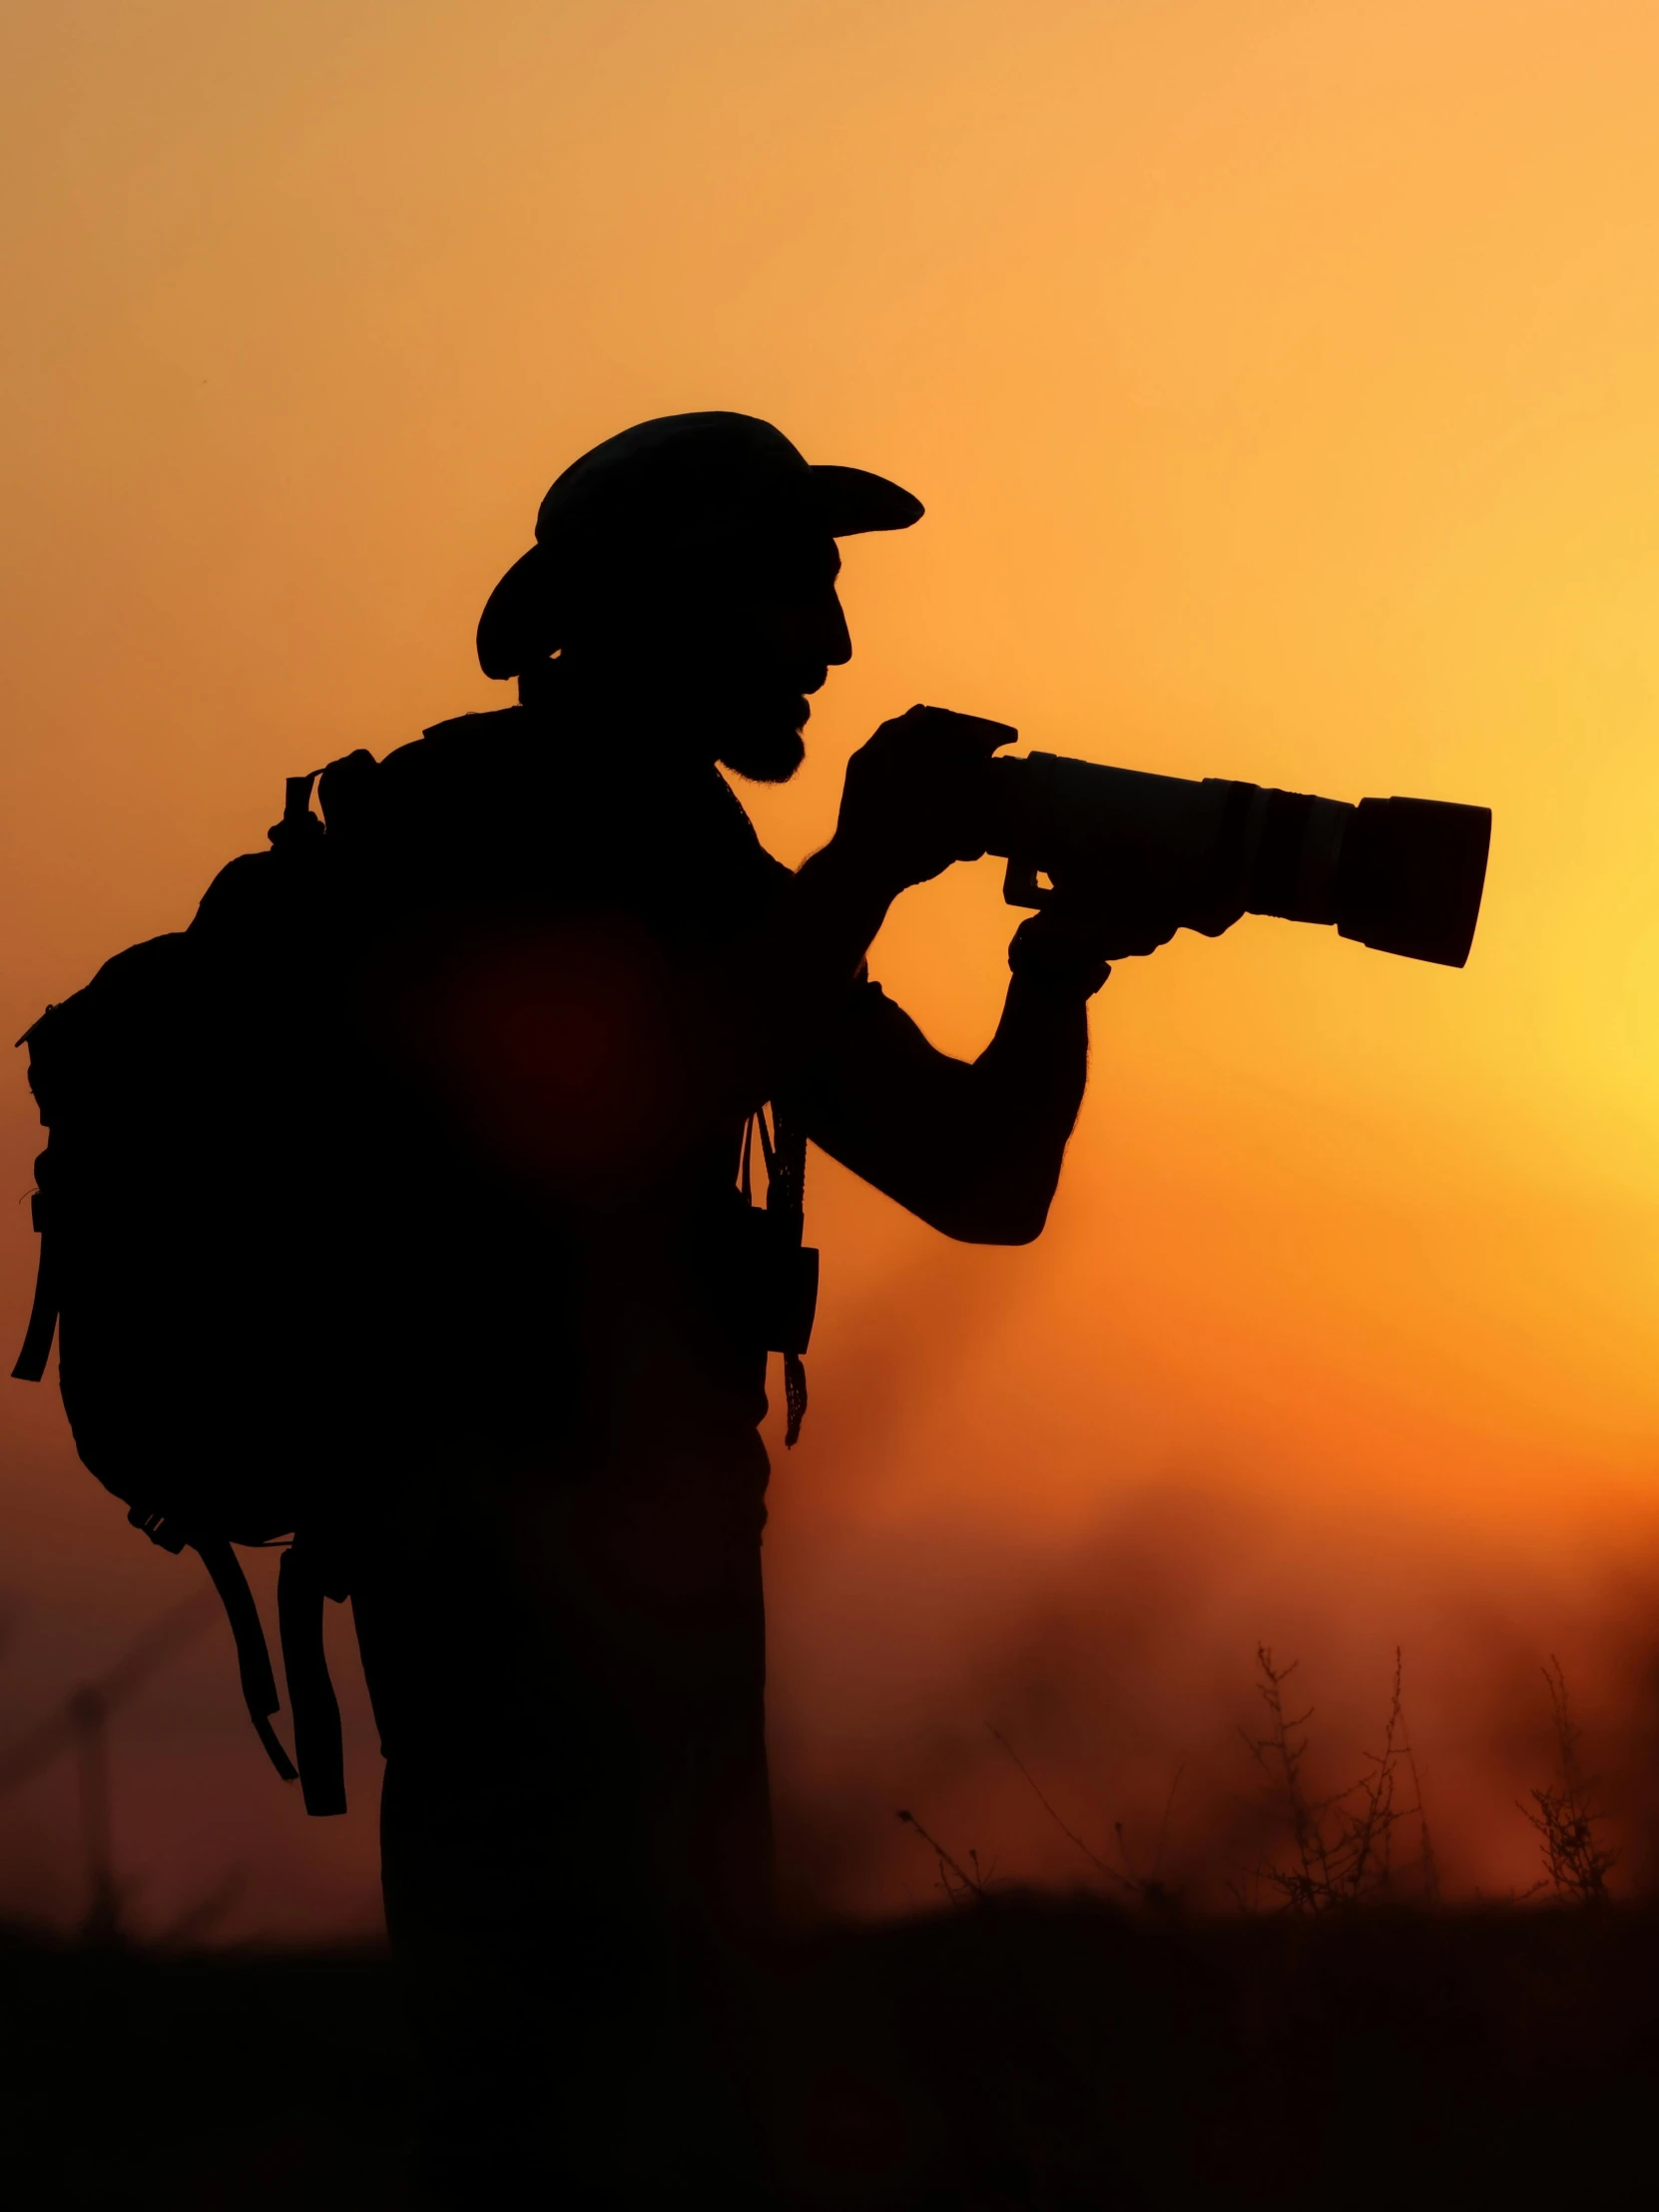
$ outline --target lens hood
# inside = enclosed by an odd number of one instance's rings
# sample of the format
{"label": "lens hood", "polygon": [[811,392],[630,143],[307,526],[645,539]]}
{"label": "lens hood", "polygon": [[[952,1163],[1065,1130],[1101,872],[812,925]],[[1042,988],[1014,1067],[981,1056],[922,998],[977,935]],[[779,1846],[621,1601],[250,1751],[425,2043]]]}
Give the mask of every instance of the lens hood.
{"label": "lens hood", "polygon": [[1459,968],[1467,961],[1481,902],[1491,834],[1491,810],[1470,806],[1397,797],[1363,800],[1347,828],[1337,871],[1336,918],[1340,934],[1382,951]]}

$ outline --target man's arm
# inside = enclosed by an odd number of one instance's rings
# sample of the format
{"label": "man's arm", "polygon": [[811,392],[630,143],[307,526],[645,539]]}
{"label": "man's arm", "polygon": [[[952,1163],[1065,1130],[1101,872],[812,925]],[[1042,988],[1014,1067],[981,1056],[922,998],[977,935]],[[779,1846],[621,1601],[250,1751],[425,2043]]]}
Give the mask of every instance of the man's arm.
{"label": "man's arm", "polygon": [[1032,1241],[1044,1226],[1084,1089],[1088,1054],[1087,1002],[1109,973],[1102,946],[1115,957],[1149,951],[1170,932],[1161,926],[1055,914],[1036,915],[1022,925],[1010,950],[1011,981],[997,1031],[972,1064],[937,1052],[907,1015],[870,982],[855,990],[830,1047],[808,1071],[798,1097],[809,1135],[833,1157],[945,1235],[969,1242],[1015,1245]]}
{"label": "man's arm", "polygon": [[1033,1241],[1044,1225],[1084,1086],[1088,1041],[1084,1006],[1042,1002],[1013,983],[994,1039],[974,1063],[937,1052],[903,1011],[868,984],[827,1058],[806,1079],[800,1105],[807,1132],[824,1150],[941,1233],[968,1242],[1015,1245]]}
{"label": "man's arm", "polygon": [[849,762],[835,832],[787,882],[760,928],[721,961],[713,1003],[724,1007],[707,1025],[719,1063],[748,1103],[791,1085],[803,1063],[819,1058],[893,899],[902,891],[984,851],[984,771],[994,752],[1018,735],[1007,726],[923,706],[882,725]]}
{"label": "man's arm", "polygon": [[858,979],[865,954],[895,894],[982,850],[983,766],[1012,731],[973,719],[920,708],[883,727],[850,763],[835,837],[781,886],[754,931],[701,962],[671,963],[639,919],[599,909],[547,924],[511,911],[378,977],[380,1047],[419,1070],[475,1144],[563,1202],[590,1205],[645,1186],[769,1099],[814,1096],[811,1132],[832,1153],[949,1235],[979,1241],[1022,1243],[1040,1232],[1082,1091],[1087,1056],[1086,997],[1104,976],[1103,958],[1152,945],[1092,941],[1081,972],[1062,917],[1050,909],[1021,927],[1011,959],[1017,971],[995,1040],[971,1067],[934,1051],[906,1017]]}
{"label": "man's arm", "polygon": [[797,1099],[811,1136],[834,1157],[946,1235],[965,1241],[1013,1245],[1032,1241],[1044,1226],[1086,1081],[1088,1050],[1087,1001],[1106,979],[1109,960],[1149,953],[1173,934],[1174,921],[1151,914],[1129,883],[1087,907],[1053,900],[1021,925],[1010,948],[1011,981],[995,1036],[972,1064],[936,1051],[910,1019],[860,974],[864,955],[896,891],[982,849],[984,764],[1014,733],[1003,726],[923,708],[884,726],[850,763],[835,837],[800,869],[775,908],[748,971],[758,991],[747,1033],[752,1050],[763,1038],[777,1089]]}

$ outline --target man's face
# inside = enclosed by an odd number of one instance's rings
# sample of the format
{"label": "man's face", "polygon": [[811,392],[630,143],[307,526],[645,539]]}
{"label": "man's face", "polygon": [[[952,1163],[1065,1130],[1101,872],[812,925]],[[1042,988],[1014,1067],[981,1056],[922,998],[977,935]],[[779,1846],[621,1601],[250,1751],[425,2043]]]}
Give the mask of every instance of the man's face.
{"label": "man's face", "polygon": [[749,780],[775,784],[790,780],[806,753],[802,734],[811,712],[809,698],[824,686],[830,668],[849,661],[852,647],[835,586],[840,564],[834,541],[825,537],[778,545],[748,557],[712,591],[703,593],[680,677],[677,721],[692,727],[722,764]]}
{"label": "man's face", "polygon": [[849,661],[852,647],[834,584],[841,565],[834,541],[826,534],[779,533],[737,544],[707,545],[677,553],[672,564],[641,576],[625,591],[604,590],[585,635],[573,641],[570,658],[676,751],[690,750],[755,782],[784,783],[794,776],[805,755],[802,732],[810,716],[809,698],[827,681],[829,668]]}

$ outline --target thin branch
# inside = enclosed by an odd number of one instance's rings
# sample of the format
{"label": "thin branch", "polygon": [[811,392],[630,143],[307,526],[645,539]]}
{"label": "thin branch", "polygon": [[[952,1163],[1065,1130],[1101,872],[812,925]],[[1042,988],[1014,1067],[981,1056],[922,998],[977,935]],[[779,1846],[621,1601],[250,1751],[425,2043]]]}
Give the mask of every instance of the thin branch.
{"label": "thin branch", "polygon": [[1082,1838],[1064,1821],[1042,1790],[1024,1762],[1004,1735],[993,1724],[986,1722],[987,1730],[1001,1746],[1023,1777],[1040,1804],[1063,1834],[1097,1870],[1122,1887],[1136,1892],[1139,1887],[1132,1875],[1127,1878],[1100,1858]]}
{"label": "thin branch", "polygon": [[976,1851],[970,1850],[971,1874],[906,1810],[899,1810],[895,1817],[913,1831],[934,1854],[939,1867],[940,1885],[949,1901],[955,1904],[963,1894],[982,1899],[986,1895],[993,1870],[980,1871]]}

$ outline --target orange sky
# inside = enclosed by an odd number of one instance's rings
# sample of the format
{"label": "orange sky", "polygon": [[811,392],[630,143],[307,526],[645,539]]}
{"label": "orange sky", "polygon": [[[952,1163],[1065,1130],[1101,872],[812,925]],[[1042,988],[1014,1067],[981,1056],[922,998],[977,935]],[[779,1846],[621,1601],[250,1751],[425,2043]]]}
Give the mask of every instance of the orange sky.
{"label": "orange sky", "polygon": [[[12,1034],[127,941],[183,922],[222,858],[262,840],[286,774],[500,698],[471,660],[475,613],[564,462],[633,418],[724,405],[772,417],[812,455],[890,471],[929,505],[916,532],[845,549],[855,659],[815,710],[808,771],[753,810],[774,849],[795,859],[828,831],[844,756],[879,718],[919,698],[1016,721],[1032,745],[1176,773],[1490,803],[1497,817],[1486,909],[1467,971],[1436,971],[1267,920],[1119,971],[1097,1006],[1094,1080],[1049,1237],[1029,1253],[960,1253],[819,1162],[809,1202],[827,1276],[808,1435],[777,1475],[772,1567],[779,1770],[837,1895],[894,1900],[909,1879],[882,1826],[896,1800],[1019,1867],[1063,1868],[978,1732],[1000,1715],[1084,1820],[1153,1820],[1177,1766],[1221,1773],[1258,1635],[1301,1655],[1339,1751],[1366,1741],[1399,1640],[1428,1789],[1461,1881],[1529,1880],[1511,1799],[1536,1765],[1529,1669],[1560,1647],[1618,1780],[1638,1739],[1632,1680],[1659,1507],[1659,914],[1648,856],[1659,816],[1659,17],[1635,0],[57,0],[0,14],[3,781],[0,1005]],[[371,1753],[350,1822],[308,1829],[242,1740],[229,1661],[211,1637],[135,1706],[117,1779],[131,1862],[155,1914],[232,1861],[249,1867],[248,1926],[335,1926],[369,1909]],[[7,1736],[183,1586],[73,1466],[54,1397],[6,1384],[3,1582],[23,1610],[0,1680]],[[972,1051],[994,1020],[1009,916],[989,862],[903,900],[873,966],[942,1045]],[[64,1778],[0,1807],[0,1892],[63,1893]],[[20,1336],[35,1255],[21,1208],[0,1243],[0,1336]],[[0,1102],[11,1187],[25,1192],[37,1139],[18,1064]]]}

